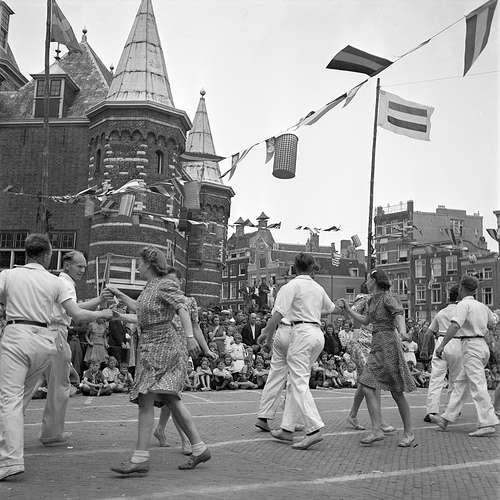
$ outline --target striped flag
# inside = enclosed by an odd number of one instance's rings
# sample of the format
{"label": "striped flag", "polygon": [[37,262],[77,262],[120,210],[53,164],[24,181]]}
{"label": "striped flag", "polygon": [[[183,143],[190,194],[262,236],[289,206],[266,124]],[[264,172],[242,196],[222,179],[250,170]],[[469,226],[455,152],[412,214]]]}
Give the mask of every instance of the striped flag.
{"label": "striped flag", "polygon": [[365,80],[365,81],[353,88],[348,92],[347,97],[343,106],[344,107],[346,107],[352,100],[360,89],[368,80]]}
{"label": "striped flag", "polygon": [[357,235],[353,235],[351,238],[353,244],[356,248],[360,246],[361,246],[361,241],[358,235],[356,234]]}
{"label": "striped flag", "polygon": [[457,244],[456,236],[454,230],[449,228],[446,228],[445,230],[448,235],[449,236],[452,243],[452,244],[456,246]]}
{"label": "striped flag", "polygon": [[69,51],[77,52],[81,52],[78,41],[76,38],[72,28],[70,24],[55,1],[56,0],[52,0],[51,32],[51,41],[61,43],[67,47]]}
{"label": "striped flag", "polygon": [[495,9],[497,4],[497,0],[490,0],[470,13],[466,17],[466,34],[465,45],[464,68],[464,77],[478,57],[487,45]]}
{"label": "striped flag", "polygon": [[332,252],[332,266],[337,267],[339,266],[341,257],[341,254],[337,252]]}
{"label": "striped flag", "polygon": [[491,238],[498,242],[500,242],[500,231],[492,228],[490,229],[486,229],[487,232]]}
{"label": "striped flag", "polygon": [[189,181],[184,184],[185,200],[185,206],[188,210],[192,210],[192,209],[196,210],[200,209],[200,201],[199,197],[200,191],[200,183],[197,181]]}
{"label": "striped flag", "polygon": [[122,215],[127,217],[131,217],[132,215],[135,202],[135,195],[129,194],[124,194],[121,198],[118,214],[118,215]]}
{"label": "striped flag", "polygon": [[360,50],[348,45],[334,56],[334,57],[327,66],[327,69],[333,69],[347,71],[357,72],[366,74],[372,77],[381,72],[392,64],[392,61],[387,60]]}
{"label": "striped flag", "polygon": [[333,101],[327,104],[318,110],[310,113],[296,125],[298,127],[306,125],[312,125],[319,121],[322,117],[339,104],[348,96],[345,92],[343,95],[337,98]]}
{"label": "striped flag", "polygon": [[414,139],[430,141],[430,118],[434,110],[432,107],[405,100],[393,94],[380,90],[380,96],[379,111],[377,123],[380,127],[398,134],[405,135]]}

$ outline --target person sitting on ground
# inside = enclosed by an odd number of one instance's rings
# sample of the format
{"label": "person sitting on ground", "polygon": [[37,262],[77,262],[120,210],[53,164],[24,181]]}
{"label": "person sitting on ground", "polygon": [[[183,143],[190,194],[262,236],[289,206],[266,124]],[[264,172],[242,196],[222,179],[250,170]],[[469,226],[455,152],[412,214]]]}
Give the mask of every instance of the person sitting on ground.
{"label": "person sitting on ground", "polygon": [[[220,354],[216,343],[211,340],[208,344],[209,350],[216,355],[216,356],[209,359],[210,370],[211,368],[212,372],[215,367],[216,369],[217,363],[218,358],[219,360]],[[201,365],[201,360],[200,363]]]}
{"label": "person sitting on ground", "polygon": [[423,378],[422,377],[422,371],[418,370],[415,365],[412,361],[407,361],[408,367],[417,387],[421,388],[425,387],[425,382]]}
{"label": "person sitting on ground", "polygon": [[[233,377],[234,369],[234,363],[231,354],[227,353],[225,354],[224,354],[222,358],[224,362],[224,368],[230,372]],[[233,379],[234,381],[234,376]]]}
{"label": "person sitting on ground", "polygon": [[134,381],[132,376],[129,371],[129,367],[127,363],[123,362],[120,364],[119,373],[116,377],[115,382],[116,380],[117,386],[115,392],[124,392],[129,393],[132,387]]}
{"label": "person sitting on ground", "polygon": [[236,389],[237,385],[233,380],[232,374],[227,370],[226,365],[224,359],[219,358],[217,365],[213,372],[214,378],[214,383],[216,391]]}
{"label": "person sitting on ground", "polygon": [[201,365],[197,368],[196,372],[198,377],[199,382],[201,391],[211,391],[212,378],[213,372],[210,366],[208,358],[203,357],[201,361]]}
{"label": "person sitting on ground", "polygon": [[117,391],[117,387],[118,385],[116,381],[116,377],[120,372],[117,366],[117,361],[114,356],[110,356],[107,362],[107,366],[101,371],[108,384],[113,392],[122,392],[121,390]]}
{"label": "person sitting on ground", "polygon": [[325,379],[323,386],[324,387],[338,388],[342,388],[342,383],[340,379],[340,373],[336,364],[335,359],[331,359],[327,361],[324,373]]}
{"label": "person sitting on ground", "polygon": [[84,395],[97,396],[111,395],[112,391],[101,371],[99,370],[100,362],[99,358],[92,358],[89,362],[89,369],[84,372],[81,390]]}
{"label": "person sitting on ground", "polygon": [[255,369],[254,371],[255,381],[254,381],[257,385],[259,389],[262,389],[265,385],[267,378],[269,374],[269,370],[264,367],[264,363],[262,359],[258,357],[255,363]]}
{"label": "person sitting on ground", "polygon": [[192,360],[188,360],[187,367],[186,379],[184,389],[186,391],[194,391],[198,390],[201,385],[198,374],[194,369],[194,366]]}
{"label": "person sitting on ground", "polygon": [[347,363],[347,367],[346,368],[343,372],[344,384],[345,387],[357,388],[357,376],[356,367],[355,363],[351,361],[351,362]]}

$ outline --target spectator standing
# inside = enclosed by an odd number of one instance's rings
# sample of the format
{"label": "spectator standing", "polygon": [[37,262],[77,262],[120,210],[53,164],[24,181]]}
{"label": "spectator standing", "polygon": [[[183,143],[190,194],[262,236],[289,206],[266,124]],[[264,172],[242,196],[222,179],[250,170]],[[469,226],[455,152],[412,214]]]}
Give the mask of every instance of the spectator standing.
{"label": "spectator standing", "polygon": [[257,340],[261,333],[261,326],[257,324],[257,315],[254,311],[249,315],[249,319],[248,323],[244,325],[241,331],[242,339],[243,343],[248,346],[252,346],[258,344]]}

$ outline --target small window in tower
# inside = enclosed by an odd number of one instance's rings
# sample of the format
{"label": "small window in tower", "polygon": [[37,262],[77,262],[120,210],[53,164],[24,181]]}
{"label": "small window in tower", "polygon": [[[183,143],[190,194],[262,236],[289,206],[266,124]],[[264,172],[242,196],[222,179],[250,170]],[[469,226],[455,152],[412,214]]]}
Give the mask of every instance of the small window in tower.
{"label": "small window in tower", "polygon": [[9,15],[5,9],[5,8],[1,10],[0,33],[0,46],[2,46],[5,50],[7,47],[7,38],[9,26]]}
{"label": "small window in tower", "polygon": [[94,161],[95,169],[95,173],[100,172],[101,168],[102,154],[100,149],[99,148],[96,152]]}
{"label": "small window in tower", "polygon": [[164,174],[164,156],[163,152],[159,151],[156,151],[157,165],[157,173],[160,174]]}

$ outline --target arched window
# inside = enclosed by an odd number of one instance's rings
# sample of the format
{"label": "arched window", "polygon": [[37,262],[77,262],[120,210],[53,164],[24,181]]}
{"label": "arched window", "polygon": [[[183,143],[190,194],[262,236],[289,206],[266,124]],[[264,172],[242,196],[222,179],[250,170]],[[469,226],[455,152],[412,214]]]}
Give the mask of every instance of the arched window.
{"label": "arched window", "polygon": [[100,172],[101,168],[101,160],[102,158],[101,151],[99,148],[96,152],[94,161],[95,169],[95,173]]}
{"label": "arched window", "polygon": [[163,152],[158,150],[157,152],[156,150],[156,158],[157,160],[156,165],[157,167],[156,172],[159,174],[164,174],[164,156]]}

